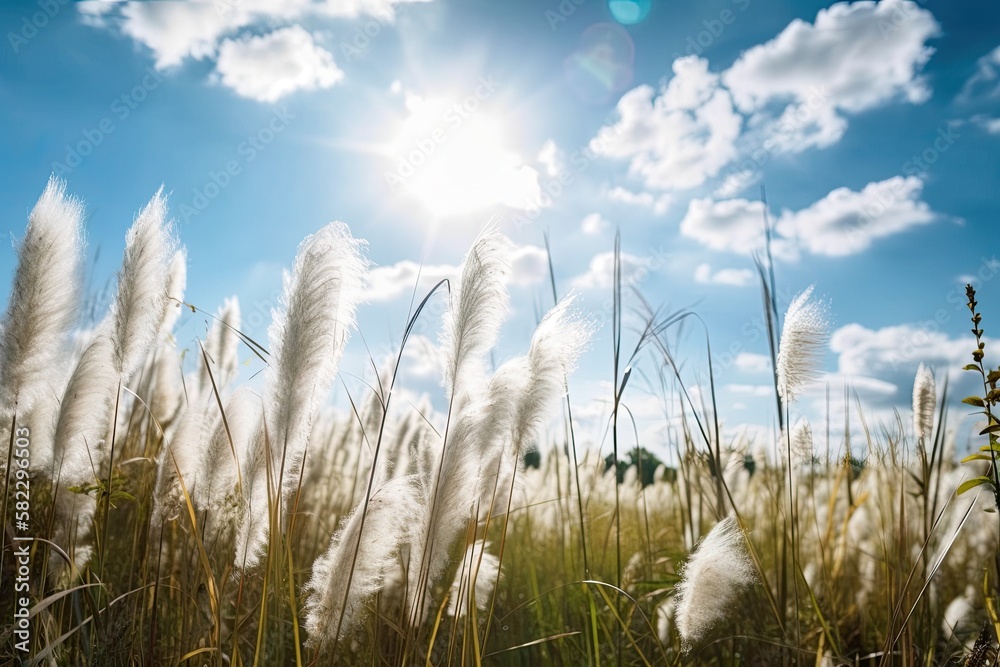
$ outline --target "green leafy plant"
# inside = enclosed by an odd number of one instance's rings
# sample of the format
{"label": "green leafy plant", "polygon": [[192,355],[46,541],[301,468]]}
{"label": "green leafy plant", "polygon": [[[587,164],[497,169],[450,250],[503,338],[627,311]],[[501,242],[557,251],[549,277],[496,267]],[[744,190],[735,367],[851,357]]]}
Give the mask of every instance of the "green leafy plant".
{"label": "green leafy plant", "polygon": [[975,362],[965,366],[964,370],[979,373],[983,380],[984,392],[983,396],[973,395],[965,398],[962,402],[982,409],[988,424],[979,434],[988,436],[988,444],[981,446],[980,451],[964,458],[963,463],[978,461],[990,461],[989,473],[965,481],[958,489],[959,495],[982,485],[992,485],[996,507],[1000,509],[1000,474],[997,469],[997,454],[1000,450],[998,439],[1000,427],[993,410],[1000,401],[1000,390],[996,387],[1000,378],[1000,368],[987,371],[984,363],[985,343],[981,326],[982,316],[977,310],[976,292],[972,285],[966,285],[967,305],[970,310],[973,324],[972,332],[976,339],[976,347],[971,354]]}

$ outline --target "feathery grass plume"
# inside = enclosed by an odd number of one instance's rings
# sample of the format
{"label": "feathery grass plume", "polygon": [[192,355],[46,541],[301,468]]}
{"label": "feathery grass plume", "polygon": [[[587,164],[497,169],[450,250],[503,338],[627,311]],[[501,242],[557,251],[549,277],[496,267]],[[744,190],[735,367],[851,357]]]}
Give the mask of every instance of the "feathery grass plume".
{"label": "feathery grass plume", "polygon": [[813,460],[814,453],[813,444],[813,435],[810,423],[806,418],[800,418],[793,427],[792,436],[791,435],[793,463],[801,465],[809,465]]}
{"label": "feathery grass plume", "polygon": [[160,322],[159,331],[165,335],[171,334],[178,318],[182,312],[184,295],[187,277],[187,250],[182,247],[176,250],[170,260],[169,273],[164,302],[164,311]]}
{"label": "feathery grass plume", "polygon": [[53,480],[59,480],[62,488],[92,482],[100,473],[99,467],[110,431],[110,421],[115,395],[120,377],[113,361],[113,348],[107,326],[101,326],[85,349],[76,366],[65,391],[57,423],[54,443]]}
{"label": "feathery grass plume", "polygon": [[505,363],[501,368],[512,367],[524,368],[524,373],[498,371],[491,381],[484,398],[467,404],[459,411],[448,433],[445,447],[432,453],[432,462],[418,479],[421,492],[421,519],[414,530],[408,572],[407,602],[411,624],[418,625],[427,611],[425,603],[430,584],[440,578],[451,558],[452,548],[464,533],[475,506],[484,492],[483,475],[483,461],[495,458],[501,442],[512,431],[515,405],[525,390],[528,377],[526,358],[522,357]]}
{"label": "feathery grass plume", "polygon": [[506,313],[508,298],[506,283],[510,269],[509,262],[510,243],[496,229],[487,228],[479,237],[465,258],[459,282],[452,286],[450,307],[445,314],[441,338],[441,344],[445,359],[444,383],[453,397],[460,398],[459,382],[470,382],[466,390],[473,389],[472,383],[480,373],[463,374],[463,366],[481,363],[482,355],[494,344]]}
{"label": "feathery grass plume", "polygon": [[776,370],[779,394],[786,403],[793,401],[801,390],[815,375],[819,366],[828,336],[828,320],[822,303],[810,300],[814,286],[810,286],[793,299],[786,312],[781,335]]}
{"label": "feathery grass plume", "polygon": [[176,417],[184,401],[184,389],[181,357],[174,344],[169,343],[161,343],[156,352],[155,359],[152,365],[152,377],[147,402],[153,415],[160,424],[167,424]]}
{"label": "feathery grass plume", "polygon": [[511,453],[520,459],[526,449],[533,444],[550,413],[552,408],[566,392],[567,376],[574,370],[577,360],[588,344],[592,333],[592,326],[575,315],[571,308],[577,299],[573,294],[563,299],[545,315],[533,334],[529,349],[530,377],[526,392],[520,396],[511,441]]}
{"label": "feathery grass plume", "polygon": [[[572,309],[577,297],[570,295],[563,299],[545,315],[533,334],[527,357],[511,360],[499,368],[493,382],[506,382],[518,387],[511,427],[509,446],[506,452],[499,448],[488,452],[483,467],[488,479],[482,502],[482,511],[505,511],[506,507],[496,507],[496,499],[507,497],[510,492],[510,481],[525,452],[534,442],[551,414],[552,409],[566,392],[566,380],[592,336],[592,325],[578,318]],[[499,476],[497,483],[493,484],[493,476]]]}
{"label": "feathery grass plume", "polygon": [[149,353],[156,340],[165,312],[165,304],[170,286],[171,264],[176,243],[171,225],[165,222],[166,201],[161,188],[141,211],[126,236],[126,246],[118,282],[118,289],[109,314],[112,323],[111,336],[114,352],[115,367],[123,382],[127,382]]}
{"label": "feathery grass plume", "polygon": [[468,547],[450,588],[447,614],[453,617],[457,615],[460,618],[466,616],[470,607],[470,593],[474,593],[476,610],[484,611],[488,605],[500,571],[499,557],[485,550],[489,545],[480,539]]}
{"label": "feathery grass plume", "polygon": [[716,525],[700,543],[683,568],[681,581],[675,587],[677,597],[676,618],[677,628],[686,646],[690,646],[704,638],[711,628],[726,617],[739,593],[756,580],[755,568],[747,552],[744,535],[734,516],[730,515]]}
{"label": "feathery grass plume", "polygon": [[[192,391],[198,395],[208,395],[212,393],[212,380],[219,391],[230,384],[237,375],[239,363],[238,353],[240,340],[237,332],[241,325],[241,313],[238,299],[234,296],[225,300],[223,306],[219,308],[206,337],[204,345],[204,356],[199,351],[197,355],[195,380],[192,384]],[[211,378],[205,366],[206,355],[211,365]]]}
{"label": "feathery grass plume", "polygon": [[[307,238],[300,244],[291,274],[285,273],[282,307],[272,313],[273,320],[268,332],[272,357],[265,376],[265,414],[270,453],[269,457],[257,450],[266,446],[264,437],[254,439],[245,475],[248,491],[255,496],[247,500],[257,509],[244,513],[244,523],[250,521],[254,525],[241,528],[243,548],[266,543],[269,522],[258,512],[267,506],[265,465],[270,465],[284,500],[295,491],[303,453],[306,449],[312,419],[317,406],[329,391],[351,329],[355,323],[355,308],[361,300],[369,263],[362,255],[363,241],[354,239],[345,223],[333,222]],[[246,555],[246,566],[255,566],[259,553],[252,551]]]}
{"label": "feathery grass plume", "polygon": [[[110,421],[119,380],[113,360],[113,347],[106,325],[100,327],[78,361],[65,392],[56,425],[50,475],[59,484],[54,500],[55,519],[52,540],[68,553],[79,569],[89,561],[93,549],[89,539],[96,502],[94,498],[79,491],[95,482],[100,475],[110,433]],[[50,561],[50,573],[54,580],[63,573],[65,563],[53,551]]]}
{"label": "feathery grass plume", "polygon": [[[184,490],[190,495],[195,494],[199,486],[202,467],[201,454],[207,447],[221,416],[214,396],[197,396],[181,414],[177,428],[168,437],[157,458],[157,476],[153,496],[152,524],[157,527],[164,521],[172,521],[179,516],[185,505]],[[184,491],[179,481],[183,479]]]}
{"label": "feathery grass plume", "polygon": [[37,398],[43,394],[59,354],[63,351],[66,335],[77,317],[80,297],[82,203],[66,195],[64,182],[52,176],[30,215],[25,235],[18,247],[18,264],[6,313],[3,318],[0,342],[0,403],[3,413],[8,416],[16,407],[21,414],[28,412]]}
{"label": "feathery grass plume", "polygon": [[83,565],[90,554],[87,542],[96,500],[90,496],[69,491],[69,487],[86,485],[108,478],[111,425],[118,390],[145,361],[156,341],[164,310],[170,263],[175,244],[171,228],[164,223],[165,203],[161,188],[141,211],[126,236],[126,245],[116,294],[109,313],[99,326],[93,340],[83,352],[66,390],[56,428],[53,466],[60,482],[56,500],[56,542],[68,540],[79,541],[77,564]]}
{"label": "feathery grass plume", "polygon": [[927,440],[933,436],[934,421],[936,404],[936,391],[935,382],[932,372],[922,362],[918,368],[914,382],[912,402],[914,433],[918,439]]}
{"label": "feathery grass plume", "polygon": [[[311,578],[306,585],[305,624],[311,645],[325,647],[344,634],[358,621],[367,601],[381,588],[387,572],[397,564],[399,548],[417,519],[415,512],[419,504],[413,477],[399,477],[390,480],[373,492],[364,514],[360,505],[342,521],[340,528],[331,540],[328,548],[313,564]],[[362,515],[364,519],[363,537],[361,531]]]}
{"label": "feathery grass plume", "polygon": [[244,462],[263,409],[261,397],[247,387],[240,387],[233,393],[225,407],[226,423],[220,419],[209,443],[201,453],[201,479],[193,498],[198,509],[207,512],[206,533],[207,544],[215,542],[236,523],[239,494],[240,469]]}

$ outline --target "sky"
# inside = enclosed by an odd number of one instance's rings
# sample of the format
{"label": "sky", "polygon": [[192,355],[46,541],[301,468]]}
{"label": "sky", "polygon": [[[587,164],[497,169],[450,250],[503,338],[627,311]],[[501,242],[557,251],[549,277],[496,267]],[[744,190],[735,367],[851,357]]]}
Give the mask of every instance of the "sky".
{"label": "sky", "polygon": [[[22,236],[28,213],[52,173],[86,204],[90,291],[106,299],[134,215],[162,185],[189,262],[186,300],[211,313],[231,294],[240,297],[246,332],[261,341],[300,240],[332,220],[346,221],[376,266],[336,392],[357,394],[371,378],[369,355],[381,364],[397,350],[413,296],[452,276],[479,232],[492,221],[513,243],[510,314],[493,361],[524,353],[536,321],[552,304],[545,236],[549,238],[558,294],[573,293],[597,332],[569,385],[584,441],[604,445],[612,390],[611,277],[615,233],[620,233],[627,310],[624,348],[638,340],[638,293],[664,313],[688,309],[701,317],[670,333],[684,382],[707,401],[706,330],[711,340],[717,404],[727,439],[774,440],[775,407],[754,254],[763,251],[765,213],[773,228],[772,251],[780,311],[810,284],[828,311],[831,333],[816,381],[790,409],[792,419],[809,418],[816,433],[844,424],[844,386],[850,388],[852,429],[860,428],[858,401],[867,421],[909,421],[913,376],[922,361],[963,396],[977,387],[959,371],[973,349],[963,285],[977,285],[987,338],[1000,311],[995,226],[1000,200],[1000,5],[985,1],[794,2],[779,0],[509,0],[216,0],[201,2],[15,1],[0,4],[0,217],[12,242]],[[676,395],[656,380],[662,361],[651,348],[639,356],[623,400],[638,421],[637,440],[660,454],[680,423]],[[440,375],[432,362],[441,308],[439,301],[420,323],[401,378],[408,391],[440,401]],[[186,314],[177,333],[178,346],[192,348],[207,329],[206,315]],[[0,253],[0,276],[13,276],[14,245]],[[975,419],[957,407],[962,450]],[[244,378],[257,370],[249,350]]]}

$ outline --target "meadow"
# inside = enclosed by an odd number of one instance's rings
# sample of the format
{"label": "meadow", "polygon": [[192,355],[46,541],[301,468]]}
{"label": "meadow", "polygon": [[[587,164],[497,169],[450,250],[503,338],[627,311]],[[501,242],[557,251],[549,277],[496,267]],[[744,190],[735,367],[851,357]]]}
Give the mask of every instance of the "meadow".
{"label": "meadow", "polygon": [[[956,397],[925,367],[914,368],[913,414],[898,413],[893,424],[867,423],[863,405],[850,406],[866,437],[853,441],[851,424],[809,424],[797,416],[796,402],[826,343],[825,313],[809,289],[779,313],[767,256],[757,262],[774,378],[774,443],[732,441],[722,435],[711,366],[697,401],[675,346],[676,334],[693,313],[661,311],[652,296],[625,291],[617,262],[610,327],[615,381],[605,444],[578,442],[568,380],[596,325],[575,297],[555,294],[522,356],[488,363],[507,307],[508,243],[496,229],[486,228],[465,257],[460,276],[416,297],[393,365],[372,365],[371,383],[341,411],[327,402],[365,290],[365,245],[342,223],[330,223],[302,241],[265,341],[242,333],[239,302],[231,298],[212,314],[184,301],[186,260],[159,192],[138,214],[130,230],[110,309],[90,328],[79,325],[84,302],[82,205],[53,178],[31,212],[0,333],[0,428],[4,436],[4,544],[0,574],[0,651],[11,664],[94,665],[988,665],[996,661],[996,632],[1000,627],[996,403],[1000,398],[985,336],[994,313],[981,314],[969,287],[969,367],[982,381],[982,396]],[[684,407],[667,443],[671,465],[663,464],[640,443],[625,405],[640,367]],[[410,334],[419,321],[441,333],[436,353],[447,410],[399,398],[397,379]],[[947,416],[958,406],[982,412],[981,450],[959,462]],[[204,341],[182,350],[172,331],[184,308],[214,323]],[[240,377],[248,357],[264,369],[261,378]],[[645,315],[639,329],[623,324],[632,305]],[[444,304],[442,320],[426,322],[434,299]]]}

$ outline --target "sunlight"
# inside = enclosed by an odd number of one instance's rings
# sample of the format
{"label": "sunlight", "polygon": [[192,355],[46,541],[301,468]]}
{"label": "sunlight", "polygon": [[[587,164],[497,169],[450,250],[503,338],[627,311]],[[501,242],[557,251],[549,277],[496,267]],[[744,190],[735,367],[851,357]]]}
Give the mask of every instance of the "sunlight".
{"label": "sunlight", "polygon": [[393,166],[385,171],[385,179],[392,192],[415,200],[436,218],[451,217],[501,205],[520,209],[539,197],[538,173],[505,144],[510,132],[496,116],[480,106],[490,94],[485,80],[475,93],[457,102],[443,98],[425,99],[412,95],[407,96],[406,107],[409,114],[387,152]]}

